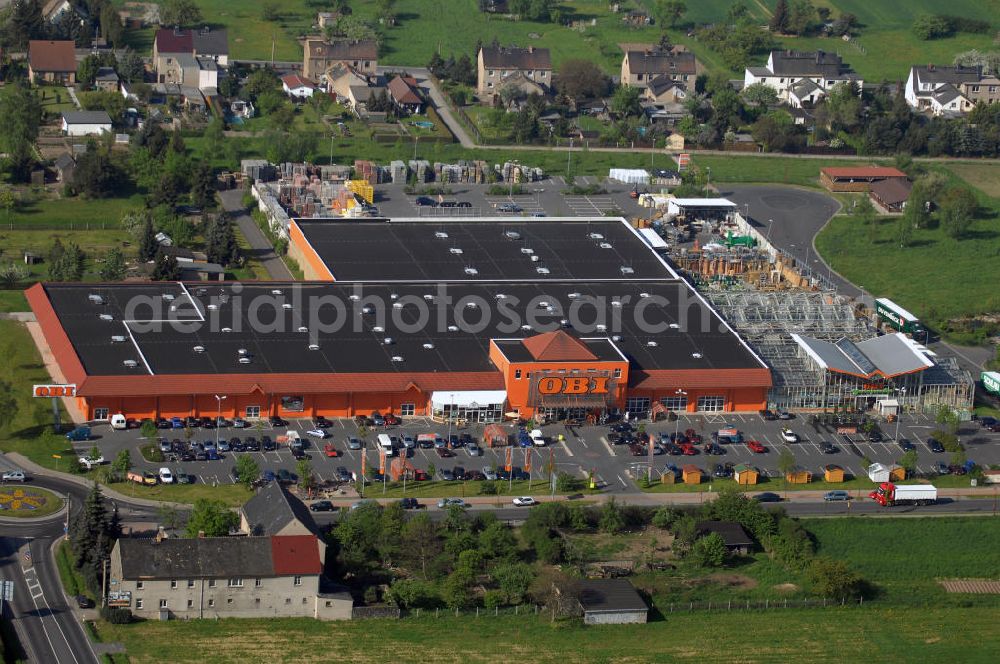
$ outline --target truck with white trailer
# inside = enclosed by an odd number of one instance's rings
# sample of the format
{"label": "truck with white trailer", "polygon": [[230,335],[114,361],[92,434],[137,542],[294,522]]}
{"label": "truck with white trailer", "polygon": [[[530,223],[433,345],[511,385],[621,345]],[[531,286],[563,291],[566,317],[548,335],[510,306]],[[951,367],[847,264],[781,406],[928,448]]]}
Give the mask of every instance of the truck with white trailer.
{"label": "truck with white trailer", "polygon": [[875,311],[879,319],[897,331],[905,333],[922,340],[926,338],[926,332],[917,317],[888,298],[877,298],[875,302]]}
{"label": "truck with white trailer", "polygon": [[938,495],[936,487],[924,484],[906,485],[899,485],[889,482],[882,482],[869,494],[869,498],[883,506],[888,507],[900,505],[929,505],[937,502]]}
{"label": "truck with white trailer", "polygon": [[985,371],[981,373],[981,381],[985,390],[994,396],[1000,397],[1000,372],[992,371]]}

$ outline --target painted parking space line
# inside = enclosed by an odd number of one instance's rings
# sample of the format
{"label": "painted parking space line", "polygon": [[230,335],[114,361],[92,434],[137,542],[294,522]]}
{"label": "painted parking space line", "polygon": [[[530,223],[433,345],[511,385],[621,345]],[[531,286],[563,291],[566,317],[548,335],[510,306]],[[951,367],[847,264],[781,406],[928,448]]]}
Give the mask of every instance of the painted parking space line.
{"label": "painted parking space line", "polygon": [[615,457],[619,455],[614,451],[613,447],[609,442],[606,437],[602,436],[599,438],[607,450],[610,456]]}
{"label": "painted parking space line", "polygon": [[564,440],[560,443],[562,447],[562,449],[566,452],[568,456],[572,457],[575,455],[574,454],[569,446],[565,440]]}

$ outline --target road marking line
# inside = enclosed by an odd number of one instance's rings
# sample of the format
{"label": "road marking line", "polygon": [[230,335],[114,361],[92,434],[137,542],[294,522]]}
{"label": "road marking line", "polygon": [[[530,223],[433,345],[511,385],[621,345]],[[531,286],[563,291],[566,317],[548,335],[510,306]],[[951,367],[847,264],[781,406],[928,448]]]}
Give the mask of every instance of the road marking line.
{"label": "road marking line", "polygon": [[624,488],[628,488],[628,487],[627,483],[623,480],[620,474],[618,475],[617,476],[619,481],[620,481]]}
{"label": "road marking line", "polygon": [[569,447],[566,441],[565,440],[561,443],[563,447],[563,448],[570,457],[571,457],[575,456],[571,449]]}
{"label": "road marking line", "polygon": [[602,436],[601,435],[600,439],[607,449],[610,455],[614,457],[618,456],[609,442],[606,437]]}

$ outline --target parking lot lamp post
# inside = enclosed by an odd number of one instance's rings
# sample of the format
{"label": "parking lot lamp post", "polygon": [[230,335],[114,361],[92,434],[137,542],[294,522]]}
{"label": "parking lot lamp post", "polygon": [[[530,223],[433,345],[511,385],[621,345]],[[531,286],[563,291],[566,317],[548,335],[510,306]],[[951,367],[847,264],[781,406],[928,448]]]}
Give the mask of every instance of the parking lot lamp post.
{"label": "parking lot lamp post", "polygon": [[903,411],[903,399],[905,398],[906,388],[905,387],[895,390],[900,396],[899,404],[897,408],[896,419],[895,442],[899,444],[899,431],[902,409]]}
{"label": "parking lot lamp post", "polygon": [[216,432],[216,449],[218,449],[219,439],[219,423],[221,419],[221,405],[222,401],[228,397],[224,395],[214,395],[217,402],[217,409]]}
{"label": "parking lot lamp post", "polygon": [[454,393],[450,394],[450,399],[448,421],[448,436],[447,443],[449,447],[451,443],[452,423],[454,419]]}
{"label": "parking lot lamp post", "polygon": [[[674,442],[675,444],[678,437],[679,431],[679,421],[680,419],[678,415],[675,421],[675,431]],[[687,392],[681,389],[677,389],[675,392],[675,395],[680,396],[687,396]]]}

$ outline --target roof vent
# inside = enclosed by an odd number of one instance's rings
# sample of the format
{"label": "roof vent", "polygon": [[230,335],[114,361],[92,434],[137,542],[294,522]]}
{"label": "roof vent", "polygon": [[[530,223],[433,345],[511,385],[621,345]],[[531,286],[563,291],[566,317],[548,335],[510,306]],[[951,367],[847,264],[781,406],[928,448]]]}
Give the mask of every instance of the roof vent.
{"label": "roof vent", "polygon": [[104,304],[104,300],[102,296],[95,294],[88,295],[88,299],[91,303],[96,305],[100,305]]}
{"label": "roof vent", "polygon": [[298,327],[298,332],[303,333],[304,333],[308,332],[308,328],[305,326],[302,326]]}
{"label": "roof vent", "polygon": [[520,250],[522,254],[530,255],[535,253],[534,252],[532,248],[528,247],[524,247]]}
{"label": "roof vent", "polygon": [[126,341],[126,337],[122,335],[113,335],[110,340],[114,343],[122,343]]}
{"label": "roof vent", "polygon": [[311,351],[318,351],[321,347],[317,344],[313,343],[308,345],[308,349]]}
{"label": "roof vent", "polygon": [[385,331],[383,326],[373,326],[373,331],[377,333],[381,333]]}
{"label": "roof vent", "polygon": [[175,299],[174,295],[167,293],[165,293],[161,295],[162,299],[169,302],[169,301],[173,301]]}
{"label": "roof vent", "polygon": [[533,262],[539,262],[541,257],[536,254],[531,254],[529,259]]}
{"label": "roof vent", "polygon": [[604,240],[604,236],[602,234],[594,232],[590,232],[592,233],[589,233],[589,238],[593,240]]}
{"label": "roof vent", "polygon": [[283,302],[282,307],[284,310],[291,310],[292,308],[292,304],[288,303],[284,303]]}
{"label": "roof vent", "polygon": [[238,355],[242,356],[246,356],[249,354],[248,350],[244,348],[240,348],[239,350],[238,348]]}
{"label": "roof vent", "polygon": [[218,305],[213,303],[214,304],[208,304],[207,307],[208,310],[213,310],[213,311],[218,309]]}
{"label": "roof vent", "polygon": [[699,352],[696,352],[691,354],[691,356],[696,359],[701,359],[703,356],[703,354]]}
{"label": "roof vent", "polygon": [[393,345],[394,343],[394,339],[390,337],[387,337],[383,339],[383,344],[386,345]]}
{"label": "roof vent", "polygon": [[109,322],[114,320],[112,315],[106,314],[99,314],[99,319],[103,321]]}
{"label": "roof vent", "polygon": [[448,325],[447,330],[451,332],[455,332],[459,331],[459,328],[455,325]]}
{"label": "roof vent", "polygon": [[568,294],[568,298],[572,300],[572,299],[576,299],[580,297],[582,295],[578,292],[572,292]]}
{"label": "roof vent", "polygon": [[207,293],[207,289],[203,287],[200,287],[196,289],[196,295],[201,296],[205,295]]}
{"label": "roof vent", "polygon": [[423,343],[422,347],[427,350],[431,350],[435,347],[433,343]]}
{"label": "roof vent", "polygon": [[478,304],[475,302],[470,301],[466,303],[466,308],[471,308],[473,309],[478,308]]}
{"label": "roof vent", "polygon": [[460,255],[464,253],[462,249],[457,247],[453,247],[449,249],[449,253],[456,255]]}
{"label": "roof vent", "polygon": [[611,306],[619,308],[623,306],[621,300],[614,300],[611,302]]}
{"label": "roof vent", "polygon": [[603,324],[597,324],[595,327],[596,330],[600,332],[604,332],[607,330],[607,326]]}
{"label": "roof vent", "polygon": [[403,362],[404,360],[403,356],[397,356],[392,356],[390,361],[398,363],[399,362]]}
{"label": "roof vent", "polygon": [[370,315],[375,313],[375,310],[373,306],[369,305],[365,305],[362,309],[362,314],[365,314]]}
{"label": "roof vent", "polygon": [[241,357],[238,359],[238,363],[242,365],[247,365],[251,363],[251,359],[248,357]]}
{"label": "roof vent", "polygon": [[547,309],[551,306],[549,302],[545,301],[542,301],[538,303],[538,307]]}
{"label": "roof vent", "polygon": [[360,298],[360,296],[356,294],[351,294],[348,298],[352,301],[358,301]]}
{"label": "roof vent", "polygon": [[529,325],[522,325],[521,328],[524,331],[531,331],[532,329],[533,328]]}
{"label": "roof vent", "polygon": [[678,329],[680,328],[679,324],[675,323],[670,323],[669,326],[670,329]]}
{"label": "roof vent", "polygon": [[127,368],[135,368],[138,366],[138,362],[134,360],[128,359],[123,361],[123,365]]}
{"label": "roof vent", "polygon": [[641,292],[640,295],[641,298],[648,298],[651,296],[650,293],[646,292]]}
{"label": "roof vent", "polygon": [[396,309],[403,309],[404,307],[403,303],[399,302],[394,302],[393,304],[393,308]]}
{"label": "roof vent", "polygon": [[506,299],[509,297],[505,294],[503,293],[499,293],[495,295],[495,299],[500,300]]}
{"label": "roof vent", "polygon": [[658,345],[659,344],[655,341],[651,341],[653,340],[646,342],[647,347],[657,347]]}
{"label": "roof vent", "polygon": [[610,249],[612,248],[612,244],[607,242],[600,242],[598,246],[602,249]]}
{"label": "roof vent", "polygon": [[193,351],[200,354],[205,352],[205,348],[203,346],[197,345],[193,347]]}
{"label": "roof vent", "polygon": [[393,300],[397,300],[399,296],[397,293],[391,293],[390,295],[390,299]]}
{"label": "roof vent", "polygon": [[447,232],[439,231],[435,233],[435,237],[439,239],[446,239],[449,237]]}
{"label": "roof vent", "polygon": [[550,272],[549,268],[540,266],[535,269],[537,273],[542,275],[546,275],[550,274]]}
{"label": "roof vent", "polygon": [[618,342],[622,341],[622,337],[619,335],[613,335],[611,338],[613,342]]}
{"label": "roof vent", "polygon": [[520,233],[516,231],[509,230],[504,232],[505,237],[512,240],[518,240],[522,237]]}
{"label": "roof vent", "polygon": [[435,298],[433,294],[426,294],[422,296],[425,301],[431,301]]}
{"label": "roof vent", "polygon": [[620,270],[622,275],[629,275],[634,274],[634,270],[632,267],[628,266],[621,266]]}
{"label": "roof vent", "polygon": [[221,327],[221,332],[226,333],[230,333],[232,332],[232,328],[228,327],[223,327],[222,329]]}
{"label": "roof vent", "polygon": [[282,295],[282,291],[279,289],[275,289],[271,291],[271,294],[276,295]]}
{"label": "roof vent", "polygon": [[568,319],[560,319],[560,324],[563,328],[567,328],[571,327],[570,323]]}
{"label": "roof vent", "polygon": [[466,275],[473,276],[478,275],[478,270],[475,268],[469,267],[465,267],[464,271]]}

